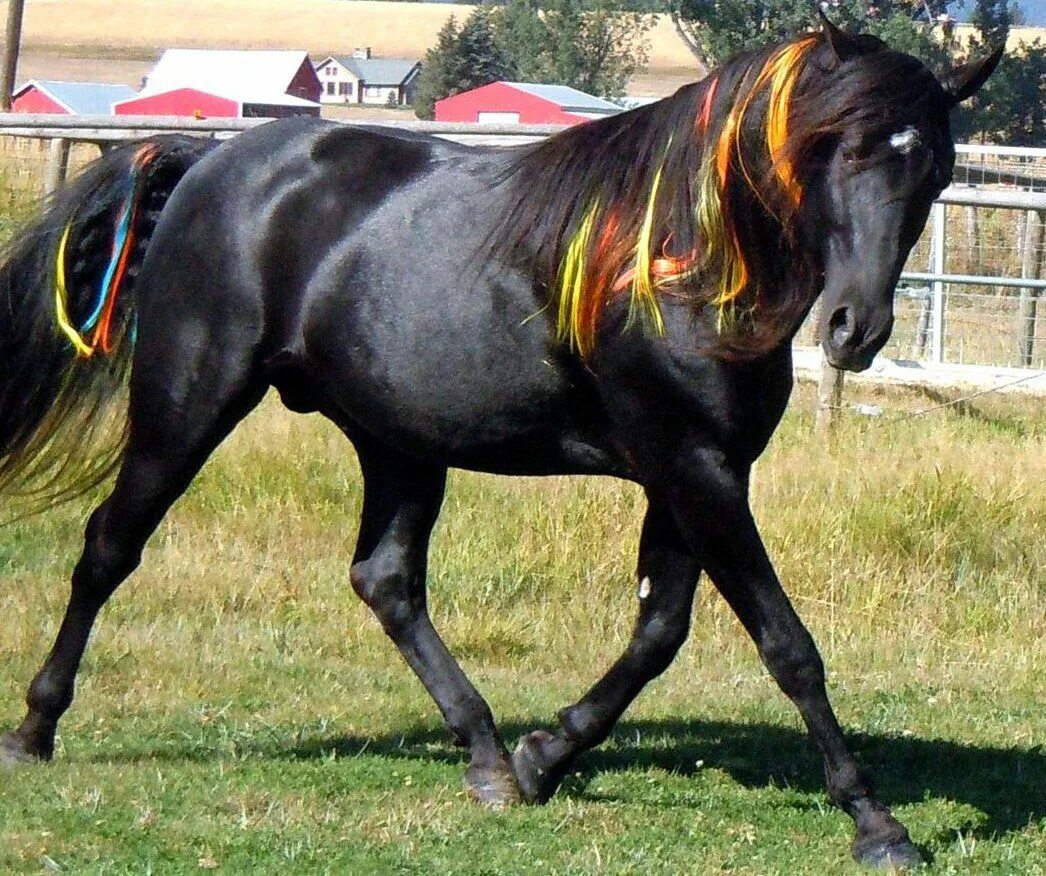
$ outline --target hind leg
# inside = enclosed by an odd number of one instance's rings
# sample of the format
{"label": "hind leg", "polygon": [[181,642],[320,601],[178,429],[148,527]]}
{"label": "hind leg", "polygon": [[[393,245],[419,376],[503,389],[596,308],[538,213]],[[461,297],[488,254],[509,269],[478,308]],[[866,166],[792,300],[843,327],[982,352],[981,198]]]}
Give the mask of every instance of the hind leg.
{"label": "hind leg", "polygon": [[425,587],[429,538],[443,500],[446,468],[418,463],[396,453],[355,443],[364,477],[365,493],[359,537],[351,571],[353,589],[375,612],[382,626],[439,707],[452,734],[470,750],[471,758],[465,784],[475,800],[496,807],[519,800],[519,792],[508,756],[488,706],[466,676],[433,627],[427,609]]}
{"label": "hind leg", "polygon": [[83,552],[73,572],[69,604],[52,650],[30,685],[26,698],[28,713],[18,729],[0,738],[0,766],[52,758],[57,722],[73,700],[75,678],[97,614],[121,582],[137,567],[144,544],[171,505],[180,496],[217,444],[259,402],[265,387],[250,387],[230,374],[204,370],[190,397],[177,396],[166,386],[132,387],[130,411],[130,436],[112,493],[93,513],[87,525]]}

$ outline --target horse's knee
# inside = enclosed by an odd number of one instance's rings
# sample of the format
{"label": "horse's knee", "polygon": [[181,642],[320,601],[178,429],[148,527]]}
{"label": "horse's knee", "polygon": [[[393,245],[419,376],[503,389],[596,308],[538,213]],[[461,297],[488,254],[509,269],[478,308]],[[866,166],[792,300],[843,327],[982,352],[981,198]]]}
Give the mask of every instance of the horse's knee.
{"label": "horse's knee", "polygon": [[366,560],[355,563],[350,570],[350,578],[354,591],[372,610],[387,633],[393,636],[411,622],[419,609],[418,597],[411,585],[415,577],[412,571],[401,558],[380,553]]}
{"label": "horse's knee", "polygon": [[812,638],[805,630],[802,634],[783,635],[770,637],[760,645],[760,654],[763,661],[783,691],[791,697],[801,697],[823,686],[825,681],[824,664]]}
{"label": "horse's knee", "polygon": [[644,665],[651,676],[660,674],[669,666],[686,640],[689,630],[688,617],[676,614],[666,616],[656,615],[640,621],[629,649],[641,657]]}

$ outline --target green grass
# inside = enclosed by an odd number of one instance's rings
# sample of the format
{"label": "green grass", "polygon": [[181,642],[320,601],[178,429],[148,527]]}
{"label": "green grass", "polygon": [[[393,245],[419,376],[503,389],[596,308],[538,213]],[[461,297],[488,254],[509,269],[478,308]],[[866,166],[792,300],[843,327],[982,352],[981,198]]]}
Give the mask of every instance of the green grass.
{"label": "green grass", "polygon": [[[154,536],[140,569],[115,596],[99,624],[53,764],[0,777],[0,872],[221,873],[849,873],[850,820],[826,805],[819,763],[791,706],[768,680],[743,632],[713,588],[703,584],[690,641],[672,668],[646,691],[606,745],[587,755],[550,805],[491,814],[468,803],[460,787],[464,754],[449,743],[433,706],[348,585],[347,572],[361,496],[356,462],[344,439],[320,419],[288,415],[270,400],[222,448]],[[844,418],[831,448],[812,440],[810,389],[804,387],[754,478],[754,505],[781,576],[822,648],[838,713],[881,791],[933,861],[932,873],[1046,873],[1046,718],[1043,677],[1046,540],[1046,414],[1040,400],[988,400],[922,417]],[[601,479],[502,479],[454,473],[432,551],[431,601],[437,624],[495,710],[509,740],[536,726],[550,726],[556,709],[576,698],[625,646],[634,612],[634,552],[643,499],[636,488]],[[0,727],[20,720],[22,692],[55,634],[89,501],[0,530]],[[895,412],[928,406],[920,397],[863,391]]]}

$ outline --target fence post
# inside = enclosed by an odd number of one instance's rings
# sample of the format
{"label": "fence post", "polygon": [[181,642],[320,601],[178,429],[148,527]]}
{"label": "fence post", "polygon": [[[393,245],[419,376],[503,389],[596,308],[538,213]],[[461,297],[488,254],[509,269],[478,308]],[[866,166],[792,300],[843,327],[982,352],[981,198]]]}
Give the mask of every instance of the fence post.
{"label": "fence post", "polygon": [[49,154],[44,181],[44,194],[48,195],[58,189],[65,180],[67,175],[70,150],[70,141],[63,138],[57,138],[50,141]]}
{"label": "fence post", "polygon": [[822,349],[821,356],[821,370],[817,393],[817,404],[815,416],[815,434],[824,435],[831,431],[834,424],[837,411],[841,408],[844,379],[844,372],[830,365]]}
{"label": "fence post", "polygon": [[10,111],[12,104],[12,94],[15,83],[20,47],[24,6],[24,0],[9,0],[7,14],[5,33],[5,42],[2,53],[2,65],[0,65],[0,111],[5,112]]}
{"label": "fence post", "polygon": [[[1034,288],[1021,287],[1018,310],[1018,329],[1019,363],[1022,367],[1031,367],[1034,359],[1035,333],[1039,290]],[[1044,234],[1046,227],[1042,214],[1038,211],[1028,211],[1026,217],[1021,276],[1025,279],[1039,279],[1042,271]]]}
{"label": "fence post", "polygon": [[964,209],[966,224],[966,246],[972,258],[965,273],[978,274],[982,272],[982,251],[980,229],[980,222],[977,207],[968,204]]}
{"label": "fence post", "polygon": [[[943,363],[944,336],[945,283],[940,280],[934,280],[932,284],[933,305],[931,335],[931,360],[936,364]],[[942,276],[945,272],[946,262],[946,205],[939,201],[934,203],[932,210],[933,222],[931,252],[932,265],[931,273]]]}

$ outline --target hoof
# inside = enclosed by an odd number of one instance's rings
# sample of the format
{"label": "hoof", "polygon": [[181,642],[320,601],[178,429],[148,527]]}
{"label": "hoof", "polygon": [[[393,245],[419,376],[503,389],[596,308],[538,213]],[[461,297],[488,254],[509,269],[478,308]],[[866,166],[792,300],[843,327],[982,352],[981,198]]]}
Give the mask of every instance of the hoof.
{"label": "hoof", "polygon": [[548,801],[556,791],[565,773],[568,757],[562,756],[568,753],[556,750],[566,747],[568,743],[543,730],[538,730],[530,733],[520,739],[512,758],[516,778],[524,799],[530,803],[543,803]]}
{"label": "hoof", "polygon": [[39,753],[32,750],[27,746],[23,738],[18,733],[7,733],[0,737],[0,770],[10,770],[30,764],[45,762],[51,759],[49,753]]}
{"label": "hoof", "polygon": [[854,859],[859,863],[866,866],[897,871],[905,871],[919,867],[927,863],[908,836],[885,841],[873,839],[855,842],[853,848]]}
{"label": "hoof", "polygon": [[465,775],[465,786],[473,800],[493,810],[500,810],[523,801],[521,790],[508,762],[486,767],[470,766]]}

